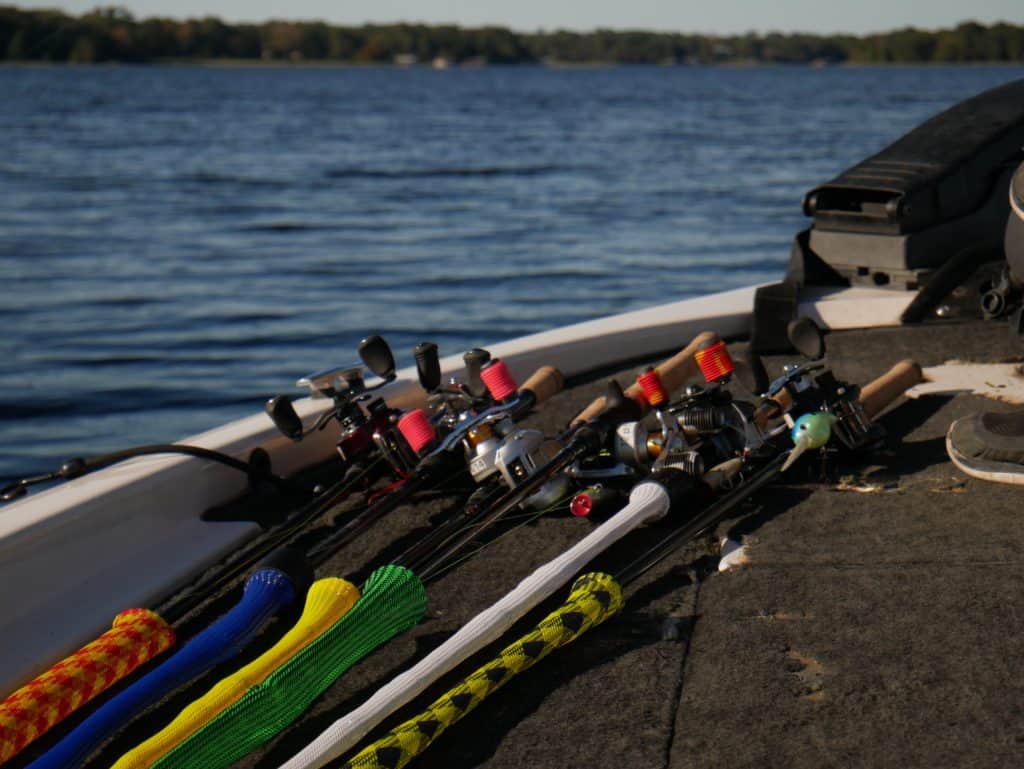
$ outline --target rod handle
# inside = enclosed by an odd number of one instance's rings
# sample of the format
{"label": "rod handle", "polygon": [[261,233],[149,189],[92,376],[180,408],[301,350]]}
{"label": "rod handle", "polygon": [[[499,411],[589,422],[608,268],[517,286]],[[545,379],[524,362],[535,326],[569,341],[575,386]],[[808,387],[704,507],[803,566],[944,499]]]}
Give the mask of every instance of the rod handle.
{"label": "rod handle", "polygon": [[73,769],[81,765],[100,744],[123,729],[146,708],[167,696],[180,687],[221,663],[232,658],[257,635],[267,621],[297,599],[292,578],[279,569],[261,569],[247,580],[243,597],[229,612],[191,639],[174,655],[107,701],[40,758],[31,764],[31,769]]}
{"label": "rod handle", "polygon": [[521,394],[525,389],[531,391],[535,397],[534,405],[540,405],[562,390],[565,382],[564,376],[555,366],[545,365],[537,369],[523,384],[519,389]]}
{"label": "rod handle", "polygon": [[[688,380],[701,372],[694,356],[702,345],[718,341],[719,337],[715,332],[706,331],[700,333],[684,348],[667,360],[655,367],[657,373],[666,393],[672,393]],[[571,425],[576,426],[597,417],[605,405],[605,398],[601,396],[596,399],[573,419]],[[646,413],[647,407],[640,384],[634,383],[625,390],[625,395],[638,401]]]}
{"label": "rod handle", "polygon": [[375,570],[366,581],[361,598],[348,613],[259,684],[249,689],[242,698],[177,746],[158,761],[153,769],[176,769],[180,767],[201,767],[205,769],[224,769],[248,754],[297,719],[329,685],[367,654],[391,638],[416,624],[426,611],[426,593],[420,580],[409,570],[401,566],[389,565]]}
{"label": "rod handle", "polygon": [[[924,381],[922,369],[918,363],[910,359],[905,359],[896,364],[886,372],[862,388],[859,400],[867,417],[873,419],[886,407],[906,390]],[[792,404],[792,397],[785,389],[769,399],[765,399],[754,412],[754,421],[762,428],[771,420],[788,410]]]}
{"label": "rod handle", "polygon": [[0,705],[0,764],[4,763],[69,715],[147,662],[175,644],[175,634],[170,625],[154,612],[147,609],[135,608],[120,612],[114,619],[111,629],[50,668],[6,698]]}
{"label": "rod handle", "polygon": [[480,668],[439,698],[420,714],[402,724],[360,752],[344,765],[348,769],[400,769],[431,745],[433,741],[516,675],[524,672],[558,648],[568,645],[590,629],[602,623],[620,611],[624,603],[621,587],[611,576],[600,573],[588,573],[575,580],[567,602],[552,612],[531,631],[501,651],[497,657]]}
{"label": "rod handle", "polygon": [[261,683],[274,671],[317,638],[349,611],[360,597],[360,591],[354,584],[342,579],[330,577],[315,581],[308,593],[302,614],[296,624],[268,650],[255,660],[235,673],[224,678],[203,695],[184,708],[173,721],[162,730],[126,753],[113,765],[112,769],[147,769],[214,718],[243,697],[248,689]]}
{"label": "rod handle", "polygon": [[861,388],[860,401],[866,415],[873,419],[891,403],[908,389],[924,381],[924,375],[921,367],[917,362],[910,359],[904,359],[896,364],[885,373]]}

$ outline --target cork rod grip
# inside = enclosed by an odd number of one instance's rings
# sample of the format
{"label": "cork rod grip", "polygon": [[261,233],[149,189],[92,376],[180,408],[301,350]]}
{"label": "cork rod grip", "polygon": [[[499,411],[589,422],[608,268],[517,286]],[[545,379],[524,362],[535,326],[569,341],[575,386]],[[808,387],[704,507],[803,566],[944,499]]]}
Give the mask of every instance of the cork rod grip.
{"label": "cork rod grip", "polygon": [[885,373],[863,387],[861,391],[860,401],[866,415],[873,419],[892,402],[910,388],[924,381],[924,376],[920,365],[912,360],[906,359],[897,363]]}
{"label": "cork rod grip", "polygon": [[[720,339],[715,332],[706,331],[700,333],[682,350],[655,368],[667,394],[677,389],[689,379],[700,373],[695,357],[697,351],[703,344],[716,342]],[[596,399],[573,419],[571,424],[575,426],[595,418],[605,406],[605,398],[601,396]],[[642,390],[636,382],[624,391],[626,396],[642,401]]]}
{"label": "cork rod grip", "polygon": [[548,364],[537,369],[520,388],[520,392],[527,389],[535,395],[535,405],[540,405],[562,390],[564,386],[564,375],[556,368]]}

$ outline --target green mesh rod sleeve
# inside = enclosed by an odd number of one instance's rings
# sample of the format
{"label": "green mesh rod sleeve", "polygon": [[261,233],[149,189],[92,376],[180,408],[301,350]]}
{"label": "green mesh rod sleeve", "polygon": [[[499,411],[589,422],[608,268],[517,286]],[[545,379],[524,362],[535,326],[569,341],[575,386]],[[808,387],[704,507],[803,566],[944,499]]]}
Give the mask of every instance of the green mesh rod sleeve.
{"label": "green mesh rod sleeve", "polygon": [[426,595],[421,581],[409,570],[400,566],[388,565],[375,570],[365,584],[362,597],[346,615],[258,685],[249,689],[241,699],[164,756],[154,765],[155,769],[195,769],[217,769],[228,766],[246,755],[287,727],[332,683],[367,654],[391,638],[415,625],[426,611]]}
{"label": "green mesh rod sleeve", "polygon": [[501,651],[497,657],[480,668],[435,701],[423,712],[402,724],[363,750],[344,765],[346,769],[400,769],[431,745],[436,738],[474,709],[487,697],[499,689],[514,676],[527,670],[553,651],[572,642],[582,634],[616,614],[623,606],[622,588],[610,575],[591,572],[576,579],[567,602],[547,616],[536,628]]}

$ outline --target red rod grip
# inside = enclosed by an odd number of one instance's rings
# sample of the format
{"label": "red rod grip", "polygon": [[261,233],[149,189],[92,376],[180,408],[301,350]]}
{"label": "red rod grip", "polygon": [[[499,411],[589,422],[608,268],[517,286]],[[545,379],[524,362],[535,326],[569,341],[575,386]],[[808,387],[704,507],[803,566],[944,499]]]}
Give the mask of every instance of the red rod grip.
{"label": "red rod grip", "polygon": [[696,361],[704,377],[708,383],[714,383],[731,375],[735,367],[725,343],[719,340],[712,342],[707,342],[698,349],[695,354]]}
{"label": "red rod grip", "polygon": [[495,359],[481,371],[481,377],[491,396],[497,402],[502,401],[516,393],[518,386],[506,364],[499,359]]}
{"label": "red rod grip", "polygon": [[637,381],[648,404],[652,407],[656,407],[667,401],[667,396],[659,375],[654,368],[650,368],[646,371],[638,376]]}
{"label": "red rod grip", "polygon": [[400,418],[397,424],[399,430],[414,452],[418,453],[435,439],[436,433],[428,418],[422,409],[414,409]]}
{"label": "red rod grip", "polygon": [[0,764],[7,761],[62,720],[142,665],[172,646],[176,641],[174,631],[158,614],[146,609],[129,609],[117,614],[110,630],[52,667],[12,694],[0,704]]}

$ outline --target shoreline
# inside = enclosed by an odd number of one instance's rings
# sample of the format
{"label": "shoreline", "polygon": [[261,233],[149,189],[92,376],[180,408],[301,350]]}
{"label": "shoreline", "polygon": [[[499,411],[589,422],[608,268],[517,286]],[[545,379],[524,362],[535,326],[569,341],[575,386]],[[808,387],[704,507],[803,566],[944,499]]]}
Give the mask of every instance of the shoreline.
{"label": "shoreline", "polygon": [[134,68],[179,67],[235,69],[375,69],[425,71],[462,71],[496,69],[508,70],[521,68],[563,70],[571,69],[582,70],[629,68],[642,69],[836,69],[981,68],[985,67],[1003,69],[1024,68],[1024,60],[1018,62],[996,61],[956,62],[789,62],[743,61],[659,63],[637,63],[608,61],[578,62],[549,61],[542,62],[449,64],[445,66],[435,66],[429,63],[405,64],[324,60],[198,59],[157,59],[149,61],[116,60],[96,62],[81,62],[34,60],[0,61],[0,69],[99,68]]}

